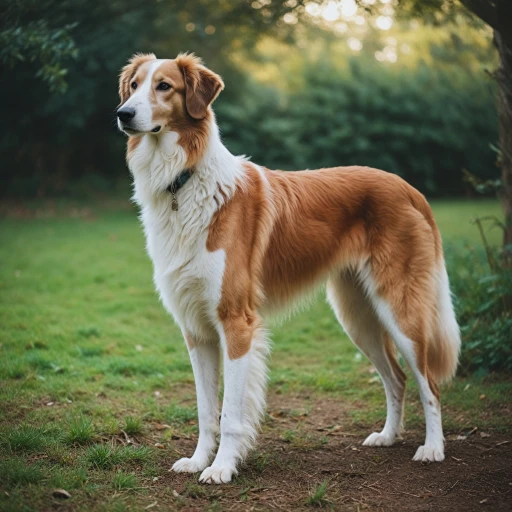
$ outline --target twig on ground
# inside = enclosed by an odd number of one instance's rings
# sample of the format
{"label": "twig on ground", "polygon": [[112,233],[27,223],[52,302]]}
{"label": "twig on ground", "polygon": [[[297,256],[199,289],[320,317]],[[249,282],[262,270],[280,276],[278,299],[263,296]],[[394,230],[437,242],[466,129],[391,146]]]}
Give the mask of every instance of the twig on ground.
{"label": "twig on ground", "polygon": [[132,441],[124,430],[121,430],[121,431],[125,438],[126,442],[126,444],[131,445],[129,444],[133,444],[133,441]]}

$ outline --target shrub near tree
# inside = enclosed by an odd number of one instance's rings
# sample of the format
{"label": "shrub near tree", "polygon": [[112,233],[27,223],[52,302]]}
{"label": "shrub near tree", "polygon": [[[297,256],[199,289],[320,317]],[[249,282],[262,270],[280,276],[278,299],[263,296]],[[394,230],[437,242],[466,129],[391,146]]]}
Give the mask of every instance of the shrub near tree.
{"label": "shrub near tree", "polygon": [[[270,88],[263,90],[256,82],[248,85],[245,99],[240,106],[219,101],[217,112],[224,139],[232,151],[250,154],[255,161],[271,167],[289,170],[344,165],[368,165],[396,173],[430,196],[450,196],[463,194],[462,170],[467,169],[482,179],[491,179],[496,173],[495,156],[485,141],[495,140],[497,133],[493,91],[486,77],[465,76],[463,80],[456,73],[422,68],[398,72],[388,66],[355,57],[346,70],[335,68],[327,59],[304,66],[303,88],[291,94],[282,96],[278,91]],[[454,81],[458,81],[457,96],[453,97]]]}

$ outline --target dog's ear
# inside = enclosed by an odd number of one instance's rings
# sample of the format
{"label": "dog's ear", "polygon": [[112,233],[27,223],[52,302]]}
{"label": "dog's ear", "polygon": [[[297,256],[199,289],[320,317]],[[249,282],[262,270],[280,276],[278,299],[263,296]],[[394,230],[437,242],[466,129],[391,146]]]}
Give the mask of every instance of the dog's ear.
{"label": "dog's ear", "polygon": [[119,78],[119,89],[120,105],[126,102],[130,95],[130,84],[139,66],[146,62],[157,59],[154,54],[147,54],[139,53],[133,55],[128,62],[122,69]]}
{"label": "dog's ear", "polygon": [[176,62],[182,73],[185,85],[185,102],[187,111],[192,118],[197,119],[203,119],[207,114],[208,108],[224,88],[224,84],[220,76],[211,71],[202,65],[200,59],[192,54],[181,54],[176,58]]}

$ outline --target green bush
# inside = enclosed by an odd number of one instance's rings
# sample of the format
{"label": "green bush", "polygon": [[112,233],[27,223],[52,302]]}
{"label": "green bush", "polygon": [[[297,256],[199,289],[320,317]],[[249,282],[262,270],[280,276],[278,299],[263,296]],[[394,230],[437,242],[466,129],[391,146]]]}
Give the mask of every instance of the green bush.
{"label": "green bush", "polygon": [[[464,250],[447,248],[446,252],[450,273],[452,290],[455,298],[456,308],[462,336],[462,348],[459,371],[464,374],[475,373],[485,375],[493,371],[512,372],[512,269],[505,269],[498,265],[495,271],[491,272],[483,250],[478,250],[465,246]],[[495,251],[495,261],[499,261],[499,251]]]}
{"label": "green bush", "polygon": [[423,192],[431,195],[455,195],[463,192],[462,170],[467,169],[483,180],[496,176],[495,156],[488,145],[497,139],[497,121],[491,82],[482,76],[473,76],[469,73],[422,67],[416,69],[397,71],[390,66],[359,58],[351,60],[345,70],[334,66],[328,60],[308,63],[303,70],[303,87],[288,95],[255,83],[247,83],[243,101],[237,105],[220,101],[216,108],[224,140],[232,152],[250,155],[257,162],[269,167],[288,170],[346,165],[365,165],[379,168],[398,174]]}

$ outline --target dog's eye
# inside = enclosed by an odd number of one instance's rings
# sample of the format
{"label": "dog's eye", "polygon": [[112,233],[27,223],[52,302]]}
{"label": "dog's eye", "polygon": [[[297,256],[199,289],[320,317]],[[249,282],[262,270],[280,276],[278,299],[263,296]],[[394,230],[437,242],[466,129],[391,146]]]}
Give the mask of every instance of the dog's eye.
{"label": "dog's eye", "polygon": [[136,88],[137,90],[137,84],[136,82],[132,82],[131,84],[131,88],[135,90]]}
{"label": "dog's eye", "polygon": [[170,89],[171,87],[170,85],[164,82],[158,83],[157,90],[166,91]]}

